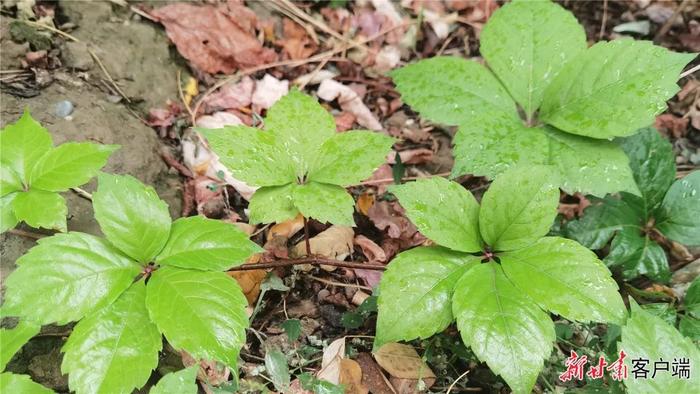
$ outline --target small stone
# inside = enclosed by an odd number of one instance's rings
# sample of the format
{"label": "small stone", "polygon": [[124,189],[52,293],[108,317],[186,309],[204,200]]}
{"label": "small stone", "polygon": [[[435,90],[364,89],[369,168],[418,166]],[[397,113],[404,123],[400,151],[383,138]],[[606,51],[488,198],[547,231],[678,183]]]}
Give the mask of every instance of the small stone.
{"label": "small stone", "polygon": [[71,115],[74,109],[74,105],[70,101],[64,100],[58,102],[55,107],[55,115],[58,117],[62,118],[66,118],[70,115]]}

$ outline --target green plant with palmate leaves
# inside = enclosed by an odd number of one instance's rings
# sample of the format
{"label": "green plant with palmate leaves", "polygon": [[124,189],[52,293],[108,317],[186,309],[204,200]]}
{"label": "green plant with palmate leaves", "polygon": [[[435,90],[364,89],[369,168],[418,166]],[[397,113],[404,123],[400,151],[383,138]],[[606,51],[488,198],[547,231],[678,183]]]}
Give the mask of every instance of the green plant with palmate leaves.
{"label": "green plant with palmate leaves", "polygon": [[443,330],[455,320],[464,343],[517,393],[530,392],[546,358],[550,355],[555,338],[554,325],[546,310],[571,320],[621,323],[625,320],[626,310],[609,271],[595,254],[574,241],[557,237],[545,237],[556,215],[559,198],[558,182],[552,168],[544,166],[534,166],[529,168],[517,167],[500,174],[484,195],[480,206],[470,192],[457,183],[438,178],[422,180],[390,188],[420,232],[438,246],[414,248],[401,253],[391,261],[380,282],[375,347],[391,341],[425,338]]}
{"label": "green plant with palmate leaves", "polygon": [[620,148],[608,139],[634,134],[639,128],[652,124],[655,116],[666,108],[665,102],[679,90],[676,83],[680,70],[697,55],[670,52],[649,42],[626,39],[598,43],[587,49],[585,32],[573,15],[558,5],[547,1],[515,1],[502,7],[492,15],[481,33],[481,52],[488,66],[456,57],[435,57],[398,69],[391,74],[404,101],[426,118],[436,122],[460,127],[453,140],[455,163],[451,175],[473,174],[492,178],[511,166],[541,164],[555,166],[561,176],[560,187],[568,193],[579,192],[600,196],[620,190],[638,194],[626,157]]}
{"label": "green plant with palmate leaves", "polygon": [[344,188],[368,178],[384,161],[393,143],[390,137],[376,132],[357,130],[337,133],[334,118],[314,99],[296,90],[292,90],[269,109],[264,120],[265,131],[245,126],[235,126],[218,129],[196,129],[206,136],[210,146],[235,177],[251,185],[260,187],[253,196],[249,206],[251,223],[281,222],[295,217],[300,213],[305,217],[340,225],[353,226],[354,201]]}
{"label": "green plant with palmate leaves", "polygon": [[603,199],[591,198],[593,204],[585,210],[583,218],[567,223],[564,234],[590,249],[602,249],[612,239],[610,251],[604,261],[612,269],[619,269],[625,279],[632,279],[642,275],[661,282],[668,282],[671,277],[666,255],[659,242],[670,246],[668,240],[688,245],[700,245],[700,177],[700,171],[695,171],[676,181],[675,159],[671,144],[652,128],[648,128],[635,135],[618,141],[623,150],[627,153],[637,186],[641,192],[641,197],[623,192],[618,196],[608,196]]}
{"label": "green plant with palmate leaves", "polygon": [[[76,393],[129,393],[145,384],[157,364],[163,336],[176,349],[186,351],[195,358],[216,360],[236,371],[238,354],[245,341],[248,320],[245,310],[247,301],[236,281],[222,271],[243,263],[249,256],[262,250],[234,225],[201,217],[189,217],[172,221],[166,203],[159,199],[155,191],[129,176],[101,174],[93,198],[95,217],[106,238],[102,238],[78,232],[63,233],[39,240],[38,244],[17,260],[17,269],[7,278],[3,316],[17,316],[24,322],[35,325],[77,323],[63,348],[62,372],[69,374],[69,388]],[[22,392],[16,384],[27,383],[21,378],[11,377],[2,387],[3,392]],[[14,333],[20,347],[33,333]]]}
{"label": "green plant with palmate leaves", "polygon": [[0,131],[0,233],[12,228],[22,221],[33,227],[66,231],[66,223],[67,209],[65,200],[59,193],[86,183],[105,165],[109,157],[120,146],[98,144],[86,142],[70,142],[54,147],[51,136],[45,128],[32,118],[27,109],[16,123],[8,125]]}

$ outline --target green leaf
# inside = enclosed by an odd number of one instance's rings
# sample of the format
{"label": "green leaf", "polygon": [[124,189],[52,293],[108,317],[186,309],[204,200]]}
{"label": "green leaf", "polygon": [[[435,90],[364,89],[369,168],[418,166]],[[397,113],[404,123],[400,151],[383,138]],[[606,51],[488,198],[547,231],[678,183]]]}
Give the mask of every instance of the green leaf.
{"label": "green leaf", "polygon": [[[417,62],[393,71],[391,75],[404,102],[408,104],[416,111],[420,112],[422,116],[435,122],[451,125],[459,125],[475,116],[485,120],[493,114],[504,113],[519,121],[515,104],[505,89],[491,72],[479,63],[457,57],[439,56]],[[479,131],[488,132],[483,126]]]}
{"label": "green leaf", "polygon": [[102,231],[110,242],[125,253],[139,262],[144,263],[150,262],[163,248],[168,238],[171,225],[171,220],[167,204],[158,198],[157,194],[152,187],[146,186],[136,179],[130,176],[122,176],[103,173],[98,176],[98,189],[93,195],[93,205],[96,219]]}
{"label": "green leaf", "polygon": [[278,222],[279,223],[294,218],[300,213],[294,204],[294,191],[297,185],[292,183],[281,186],[262,187],[256,190],[249,203],[249,222],[253,224]]}
{"label": "green leaf", "polygon": [[293,191],[293,195],[294,203],[297,208],[305,217],[315,219],[323,223],[327,222],[338,225],[351,226],[355,225],[353,217],[354,207],[354,200],[343,187],[315,182],[310,182],[305,184],[296,186]]}
{"label": "green leaf", "polygon": [[62,196],[54,192],[30,189],[29,191],[23,192],[18,192],[12,203],[14,214],[17,220],[26,222],[30,227],[51,229],[65,232],[67,229],[66,219],[67,213],[67,208],[65,200]]}
{"label": "green leaf", "polygon": [[85,143],[69,142],[52,149],[38,159],[29,177],[29,183],[31,187],[49,191],[64,191],[87,183],[92,177],[96,176],[98,172],[106,163],[110,155],[120,147],[116,145],[105,145],[83,142]]}
{"label": "green leaf", "polygon": [[193,366],[174,372],[169,373],[162,377],[155,386],[150,389],[149,394],[197,394],[198,388],[196,381],[199,365],[197,364]]}
{"label": "green leaf", "polygon": [[507,88],[513,97],[524,109],[526,114],[533,114],[540,105],[545,89],[565,64],[573,57],[586,49],[586,34],[574,16],[559,5],[546,1],[516,2],[506,4],[495,12],[488,21],[481,34],[481,42],[480,51],[490,67]]}
{"label": "green leaf", "polygon": [[163,265],[172,265],[182,268],[215,271],[223,271],[231,267],[242,264],[254,253],[262,252],[262,248],[250,241],[245,233],[233,224],[198,216],[181,218],[173,222],[169,239],[161,252],[156,258],[157,263]]}
{"label": "green leaf", "polygon": [[238,179],[255,186],[269,186],[284,185],[297,179],[296,164],[290,157],[284,146],[276,140],[275,135],[269,131],[263,131],[245,126],[235,126],[211,130],[203,129],[196,130],[205,135],[211,149],[219,156],[221,161],[232,173]]}
{"label": "green leaf", "polygon": [[679,326],[678,328],[680,333],[694,341],[700,341],[700,320],[696,318],[688,316],[682,316],[680,319]]}
{"label": "green leaf", "polygon": [[282,352],[277,349],[271,349],[266,351],[265,356],[265,367],[274,386],[278,392],[285,393],[289,391],[290,381],[290,375],[286,357]]}
{"label": "green leaf", "polygon": [[26,108],[23,115],[16,123],[7,125],[0,132],[0,160],[4,166],[7,166],[17,174],[26,184],[32,169],[38,159],[45,153],[51,149],[52,145],[51,137],[47,130],[32,118],[28,110]]}
{"label": "green leaf", "polygon": [[282,322],[281,326],[285,331],[290,342],[293,342],[300,338],[302,331],[301,321],[298,319],[289,319]]}
{"label": "green leaf", "polygon": [[685,307],[686,312],[697,318],[700,318],[700,277],[696,277],[688,288],[683,302]]}
{"label": "green leaf", "polygon": [[649,127],[632,136],[622,139],[620,145],[630,159],[629,164],[631,168],[637,185],[645,202],[645,212],[651,212],[660,204],[666,192],[675,179],[675,156],[670,142],[662,136],[656,129]]}
{"label": "green leaf", "polygon": [[11,193],[0,198],[0,233],[4,232],[15,227],[19,221],[16,216],[14,212],[13,204],[15,199],[20,193]]}
{"label": "green leaf", "polygon": [[602,197],[610,193],[625,191],[635,194],[639,194],[627,157],[622,149],[616,144],[610,141],[598,140],[565,133],[548,127],[544,130],[549,138],[549,158],[548,163],[558,168],[562,182],[561,189],[570,194],[577,192]]}
{"label": "green leaf", "polygon": [[323,143],[320,148],[315,149],[316,160],[308,175],[309,180],[322,183],[335,184],[343,186],[356,184],[369,177],[385,160],[394,142],[392,138],[380,133],[369,131],[349,131],[334,135]]}
{"label": "green leaf", "polygon": [[491,185],[482,198],[479,214],[479,226],[482,239],[495,250],[501,251],[517,249],[532,244],[547,233],[555,218],[560,195],[556,175],[551,168],[543,166],[514,168],[500,175]]}
{"label": "green leaf", "polygon": [[639,276],[644,275],[651,279],[661,282],[666,283],[670,280],[671,274],[665,253],[662,247],[645,235],[641,234],[641,229],[637,228],[624,228],[618,232],[612,242],[609,254],[604,260],[607,265],[611,267],[621,267],[624,278],[629,280]]}
{"label": "green leaf", "polygon": [[9,165],[6,165],[2,162],[0,162],[0,197],[3,197],[13,192],[23,190],[22,181],[15,171],[11,169]]}
{"label": "green leaf", "polygon": [[642,358],[647,359],[652,363],[662,358],[670,363],[675,359],[686,358],[690,360],[691,370],[690,379],[681,379],[677,376],[672,376],[671,372],[660,372],[652,379],[637,379],[629,378],[624,381],[630,393],[686,393],[697,392],[697,387],[700,387],[700,379],[693,369],[700,361],[700,352],[690,339],[682,336],[676,329],[632,303],[632,309],[631,318],[627,320],[627,324],[622,328],[622,340],[618,344],[618,349],[623,350],[629,355],[630,359]]}
{"label": "green leaf", "polygon": [[125,290],[130,286],[134,278],[141,272],[141,267],[122,254],[107,241],[90,235],[76,232],[64,233],[39,240],[38,244],[17,260],[18,267],[6,280],[6,299],[3,307],[6,313],[24,317],[43,325],[53,323],[63,324],[79,320],[92,311],[110,304]]}
{"label": "green leaf", "polygon": [[375,349],[388,342],[403,340],[412,340],[418,338],[427,338],[443,330],[453,321],[452,308],[452,296],[456,282],[465,272],[478,264],[479,257],[457,252],[441,247],[419,247],[401,253],[392,260],[383,274],[379,289],[378,313],[375,342]]}
{"label": "green leaf", "polygon": [[641,230],[641,218],[642,212],[638,212],[635,206],[629,203],[631,198],[621,199],[610,196],[607,196],[603,199],[592,199],[592,205],[585,209],[584,214],[580,219],[568,222],[566,226],[566,236],[577,241],[584,246],[590,249],[602,249],[614,235],[616,231],[623,229],[633,229]]}
{"label": "green leaf", "polygon": [[333,116],[320,105],[315,98],[306,95],[296,89],[292,89],[289,93],[276,102],[267,112],[265,119],[265,129],[270,132],[289,154],[295,164],[296,174],[301,177],[308,172],[319,153],[319,146],[336,134],[336,125]]}
{"label": "green leaf", "polygon": [[69,375],[69,388],[77,393],[130,393],[144,385],[157,365],[162,344],[161,336],[157,328],[150,320],[146,306],[146,288],[144,280],[135,283],[113,303],[81,320],[76,326],[62,349],[64,353],[61,371]]}
{"label": "green leaf", "polygon": [[245,341],[245,330],[248,326],[248,319],[245,310],[248,303],[236,281],[223,272],[211,272],[193,271],[170,267],[165,267],[156,271],[148,283],[146,303],[152,319],[174,348],[185,350],[195,358],[213,359],[223,363],[235,371],[239,352]]}
{"label": "green leaf", "polygon": [[594,253],[574,241],[557,237],[545,237],[526,248],[505,253],[500,256],[502,267],[507,277],[520,289],[527,294],[544,309],[569,319],[584,322],[602,322],[618,324],[623,323],[626,313],[626,308],[618,292],[618,287],[610,272]]}
{"label": "green leaf", "polygon": [[479,359],[486,362],[494,373],[501,376],[515,393],[530,393],[537,377],[552,350],[552,345],[556,338],[553,323],[547,314],[537,307],[535,303],[514,286],[506,277],[499,265],[491,263],[477,265],[465,273],[456,284],[452,305],[453,312],[464,343],[469,346]]}
{"label": "green leaf", "polygon": [[672,184],[665,196],[657,218],[656,228],[662,232],[665,236],[677,242],[688,245],[700,245],[700,212],[700,171],[693,171],[688,175]]}
{"label": "green leaf", "polygon": [[423,179],[398,186],[393,186],[388,189],[396,195],[410,220],[415,224],[421,233],[436,243],[457,251],[468,252],[477,252],[481,250],[481,238],[479,232],[479,205],[471,193],[459,184],[439,177],[435,177],[428,179]]}
{"label": "green leaf", "polygon": [[477,112],[472,116],[461,123],[458,131],[453,140],[455,163],[452,170],[452,177],[468,174],[487,177],[491,179],[513,166],[523,166],[548,164],[549,142],[547,137],[541,128],[527,128],[520,119],[509,113]]}
{"label": "green leaf", "polygon": [[53,391],[31,380],[31,378],[27,375],[20,375],[8,372],[0,374],[0,392],[6,393],[29,394],[53,394]]}
{"label": "green leaf", "polygon": [[15,354],[33,337],[40,332],[41,326],[32,322],[24,320],[20,320],[14,328],[10,329],[4,328],[0,328],[0,344],[2,345],[0,348],[0,371],[5,370],[5,368]]}
{"label": "green leaf", "polygon": [[677,79],[684,66],[695,58],[695,54],[675,53],[646,41],[637,41],[628,39],[597,43],[569,61],[561,70],[545,91],[539,119],[570,133],[597,138],[606,138],[631,135],[641,128],[653,123],[654,117],[666,108],[666,101],[678,91]]}

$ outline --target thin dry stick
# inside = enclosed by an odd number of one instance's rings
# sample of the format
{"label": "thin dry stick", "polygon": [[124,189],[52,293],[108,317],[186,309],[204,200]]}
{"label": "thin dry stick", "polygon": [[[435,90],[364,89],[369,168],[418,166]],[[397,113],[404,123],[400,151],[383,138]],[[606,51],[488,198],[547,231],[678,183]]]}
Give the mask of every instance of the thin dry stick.
{"label": "thin dry stick", "polygon": [[317,265],[326,265],[344,268],[360,269],[377,270],[382,271],[386,270],[386,265],[381,265],[364,263],[340,261],[336,260],[317,257],[307,257],[295,259],[281,259],[268,263],[261,263],[247,264],[232,268],[228,271],[243,271],[259,269],[265,269],[283,267],[306,264]]}
{"label": "thin dry stick", "polygon": [[92,201],[92,194],[88,192],[81,188],[77,187],[74,187],[70,189],[72,190],[80,196],[88,200]]}
{"label": "thin dry stick", "polygon": [[680,74],[679,79],[681,79],[694,73],[700,70],[700,64],[699,64]]}
{"label": "thin dry stick", "polygon": [[177,80],[178,90],[179,96],[186,110],[192,119],[194,116],[189,104],[186,100],[182,89],[181,72],[178,68],[177,73]]}
{"label": "thin dry stick", "polygon": [[307,217],[303,217],[304,237],[306,249],[306,252],[307,256],[311,256],[310,240],[308,228],[308,222],[306,218]]}
{"label": "thin dry stick", "polygon": [[349,288],[355,288],[364,290],[372,292],[372,288],[365,286],[354,284],[349,284],[337,282],[332,281],[317,277],[312,275],[308,275],[308,277],[316,281],[332,286],[344,287]]}
{"label": "thin dry stick", "polygon": [[602,40],[605,33],[605,29],[607,20],[608,12],[608,0],[604,0],[603,5],[603,14],[601,24],[601,26],[598,39]]}
{"label": "thin dry stick", "polygon": [[[294,67],[309,63],[321,61],[343,51],[359,46],[376,39],[396,29],[414,24],[416,22],[410,22],[393,26],[382,31],[370,37],[351,44],[344,45],[322,53],[313,56],[306,59],[296,60],[287,60],[275,62],[254,67],[243,70],[218,82],[208,89],[198,100],[193,110],[193,114],[196,115],[206,98],[219,88],[228,83],[239,79],[244,76],[252,74],[256,72],[282,66],[290,66]],[[196,120],[193,116],[192,121],[193,126],[196,125]]]}
{"label": "thin dry stick", "polygon": [[[129,103],[131,103],[131,101],[118,86],[112,77],[106,69],[100,59],[97,55],[92,49],[87,47],[88,52],[98,65],[101,70],[112,86],[115,90],[117,92]],[[60,35],[70,40],[78,43],[83,41],[70,34],[62,31],[54,27],[31,21],[21,20],[21,22],[26,24],[32,26],[50,31]]]}
{"label": "thin dry stick", "polygon": [[467,370],[467,371],[460,375],[449,387],[447,391],[447,394],[450,394],[457,382],[462,378],[466,376],[469,372],[469,370]]}
{"label": "thin dry stick", "polygon": [[9,233],[29,238],[37,240],[46,237],[46,235],[35,233],[17,229],[11,229],[7,231],[9,232]]}
{"label": "thin dry stick", "polygon": [[654,37],[653,42],[658,43],[661,37],[663,37],[672,27],[674,22],[678,16],[683,10],[686,6],[690,0],[683,0],[679,6],[675,9],[672,15],[662,26]]}

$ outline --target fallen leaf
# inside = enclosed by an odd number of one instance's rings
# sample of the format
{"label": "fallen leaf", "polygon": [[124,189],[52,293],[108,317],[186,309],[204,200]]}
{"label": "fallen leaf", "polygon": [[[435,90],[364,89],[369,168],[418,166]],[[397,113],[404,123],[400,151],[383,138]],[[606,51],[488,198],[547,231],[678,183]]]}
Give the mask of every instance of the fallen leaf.
{"label": "fallen leaf", "polygon": [[338,384],[340,381],[341,365],[341,360],[345,358],[345,337],[336,340],[331,343],[324,349],[322,357],[321,370],[316,374],[316,378],[328,381],[334,384]]}
{"label": "fallen leaf", "polygon": [[166,5],[150,12],[151,17],[164,25],[168,36],[176,45],[180,53],[198,69],[205,72],[230,74],[238,69],[267,63],[275,60],[277,56],[271,49],[265,48],[258,42],[252,30],[256,19],[255,14],[238,2],[229,2],[222,6],[206,5],[201,6],[188,3],[179,3]]}
{"label": "fallen leaf", "polygon": [[282,97],[288,93],[289,89],[289,81],[285,80],[279,80],[271,75],[267,74],[263,78],[263,79],[257,82],[252,98],[252,103],[256,110],[269,108]]}
{"label": "fallen leaf", "polygon": [[[308,240],[309,241],[311,254],[341,261],[345,260],[353,251],[353,242],[354,232],[352,227],[334,225]],[[303,240],[294,246],[292,253],[292,257],[299,257],[306,256],[306,242]],[[322,268],[328,271],[332,271],[337,268],[333,266],[321,265]]]}
{"label": "fallen leaf", "polygon": [[227,83],[216,91],[207,97],[204,102],[208,112],[224,109],[238,108],[247,107],[252,103],[252,99],[255,83],[252,78],[245,76],[240,81]]}
{"label": "fallen leaf", "polygon": [[375,201],[375,194],[370,190],[364,192],[359,196],[357,200],[356,207],[357,211],[363,214],[363,215],[367,215],[369,210]]}
{"label": "fallen leaf", "polygon": [[392,388],[388,380],[384,375],[381,369],[369,353],[359,353],[356,357],[356,361],[360,366],[363,373],[362,376],[362,382],[369,390],[373,394],[397,394]]}
{"label": "fallen leaf", "polygon": [[394,202],[380,201],[371,206],[367,215],[374,224],[379,230],[386,231],[390,238],[399,238],[411,236],[418,230],[406,217],[402,208]]}
{"label": "fallen leaf", "polygon": [[336,125],[336,131],[343,132],[352,129],[353,126],[357,118],[353,114],[348,112],[343,111],[334,117]]}
{"label": "fallen leaf", "polygon": [[270,229],[268,233],[268,238],[283,237],[289,239],[295,234],[303,228],[303,216],[299,213],[295,218],[273,225]]}
{"label": "fallen leaf", "polygon": [[211,129],[215,129],[222,128],[226,126],[235,126],[244,124],[240,118],[233,114],[228,112],[223,111],[219,111],[214,113],[210,115],[205,115],[197,118],[197,126],[204,128]]}
{"label": "fallen leaf", "polygon": [[338,75],[338,73],[333,71],[322,69],[324,70],[313,71],[307,74],[297,77],[293,82],[294,85],[314,85],[319,84],[323,81],[327,79],[331,79]]}
{"label": "fallen leaf", "polygon": [[340,360],[340,366],[339,383],[345,386],[345,394],[368,394],[369,392],[368,388],[362,383],[362,369],[358,363],[351,359],[345,358]]}
{"label": "fallen leaf", "polygon": [[[412,149],[404,150],[398,153],[400,157],[403,164],[421,164],[430,162],[433,158],[434,154],[431,149],[423,148]],[[396,164],[396,151],[392,150],[387,156],[387,162],[390,164]]]}
{"label": "fallen leaf", "polygon": [[393,377],[405,379],[427,379],[436,377],[432,370],[420,357],[414,348],[409,345],[397,343],[387,343],[381,347],[373,354],[377,363]]}
{"label": "fallen leaf", "polygon": [[[233,271],[227,272],[227,274],[235,279],[239,284],[250,306],[254,306],[261,290],[260,286],[268,273],[264,270],[255,269],[257,270]],[[252,264],[260,262],[260,254],[255,254],[248,259],[245,264]]]}
{"label": "fallen leaf", "polygon": [[306,30],[295,22],[288,18],[283,18],[283,34],[284,38],[278,41],[278,45],[282,45],[283,49],[290,59],[305,59],[311,56],[318,49],[318,45],[313,40],[307,33]]}
{"label": "fallen leaf", "polygon": [[376,71],[380,73],[385,73],[395,68],[399,63],[401,58],[401,54],[399,48],[393,45],[386,45],[379,51],[375,57],[375,63],[372,68]]}
{"label": "fallen leaf", "polygon": [[320,98],[327,101],[337,100],[339,105],[343,110],[352,114],[356,117],[357,123],[371,130],[382,130],[381,125],[369,109],[362,101],[358,94],[349,87],[331,79],[327,79],[320,83],[317,94]]}

